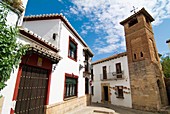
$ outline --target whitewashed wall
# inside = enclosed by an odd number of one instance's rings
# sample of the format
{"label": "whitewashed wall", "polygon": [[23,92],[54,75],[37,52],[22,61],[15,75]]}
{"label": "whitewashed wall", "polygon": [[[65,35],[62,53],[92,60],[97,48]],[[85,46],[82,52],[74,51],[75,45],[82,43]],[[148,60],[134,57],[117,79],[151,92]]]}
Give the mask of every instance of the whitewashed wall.
{"label": "whitewashed wall", "polygon": [[17,76],[18,71],[18,67],[17,69],[15,69],[13,73],[11,73],[10,79],[6,82],[7,86],[1,91],[1,95],[4,97],[3,107],[2,108],[2,112],[0,112],[2,114],[10,114],[10,109],[13,108],[14,108],[15,104],[15,102],[12,102],[12,100],[14,92],[15,84]]}
{"label": "whitewashed wall", "polygon": [[[70,32],[64,24],[62,24],[61,32],[60,43],[60,50],[59,55],[63,58],[58,64],[55,71],[54,71],[52,75],[51,86],[50,93],[49,104],[51,104],[61,102],[63,101],[64,87],[65,72],[66,73],[72,74],[79,76],[78,81],[78,97],[81,96],[85,95],[84,89],[85,83],[83,76],[83,71],[82,69],[79,73],[79,66],[80,62],[82,65],[84,60],[83,53],[83,47],[80,43]],[[73,61],[72,59],[68,58],[68,50],[69,36],[71,36],[78,44],[78,55],[77,62]]]}
{"label": "whitewashed wall", "polygon": [[[13,110],[15,106],[15,102],[12,101],[13,96],[14,92],[15,85],[18,71],[18,68],[16,68],[11,74],[10,79],[6,82],[7,86],[2,90],[0,92],[0,96],[1,94],[4,98],[4,100],[2,108],[2,112],[0,112],[2,114],[8,114],[10,113],[10,109],[13,108]],[[7,24],[11,26],[16,26],[17,22],[18,20],[18,24],[17,26],[20,26],[22,23],[23,18],[25,13],[25,10],[21,15],[21,17],[18,17],[18,14],[17,14],[10,10],[7,16]],[[20,40],[20,38],[17,38],[18,43],[19,42],[22,42],[27,44],[29,43],[28,41]],[[26,9],[26,7],[28,0],[22,0],[23,1],[23,5]]]}
{"label": "whitewashed wall", "polygon": [[[42,20],[28,21],[24,21],[23,23],[23,27],[27,28],[40,36],[44,38],[44,35],[45,36],[50,33],[51,36],[50,36],[52,39],[52,34],[53,32],[51,31],[57,32],[58,34],[59,30],[59,24],[60,20],[56,19],[53,19],[49,20]],[[45,38],[49,38],[47,37],[45,37]]]}
{"label": "whitewashed wall", "polygon": [[[23,27],[27,28],[35,33],[48,41],[54,45],[58,48],[60,47],[59,43],[60,41],[61,25],[62,27],[61,22],[61,21],[57,19],[53,19],[51,20],[47,20],[31,21],[24,21],[23,23]],[[53,39],[53,33],[56,33],[57,35],[56,40]]]}
{"label": "whitewashed wall", "polygon": [[[130,88],[129,74],[128,67],[127,56],[123,56],[123,57],[118,58],[110,60],[111,61],[108,61],[93,65],[94,79],[93,83],[94,89],[94,95],[92,97],[92,102],[98,102],[100,103],[102,99],[101,88],[101,83],[110,83],[110,87],[121,86],[125,86],[129,88]],[[116,80],[102,81],[100,79],[100,74],[104,74],[103,73],[102,67],[105,66],[106,66],[107,70],[107,73],[112,72],[116,72],[116,68],[115,64],[120,62],[121,64],[122,71],[124,71],[125,79],[120,80]],[[124,92],[124,99],[116,98],[115,91],[116,90],[111,89],[110,94],[111,92],[111,97],[110,95],[111,100],[111,104],[122,106],[128,107],[132,107],[131,94],[125,94]],[[130,91],[129,89],[128,91]]]}
{"label": "whitewashed wall", "polygon": [[[79,64],[83,65],[83,62],[85,59],[83,55],[83,50],[84,46],[82,44],[67,27],[61,20],[53,19],[55,20],[48,20],[32,21],[24,22],[24,27],[25,27],[32,31],[36,33],[45,39],[49,41],[51,41],[53,32],[58,34],[58,43],[54,41],[52,42],[54,45],[58,44],[60,49],[59,54],[63,59],[57,64],[56,69],[52,74],[51,80],[50,95],[49,100],[49,104],[53,104],[62,102],[63,101],[64,89],[64,85],[65,73],[73,74],[79,76],[78,81],[78,97],[86,95],[85,94],[85,80],[83,77],[83,68],[80,72],[79,69]],[[78,54],[77,62],[69,58],[68,57],[68,52],[69,36],[71,36],[78,44],[78,50],[77,54]]]}
{"label": "whitewashed wall", "polygon": [[[50,93],[49,100],[49,104],[53,104],[62,102],[63,101],[64,89],[64,85],[65,73],[73,74],[79,76],[78,81],[78,97],[86,95],[85,94],[85,80],[83,77],[83,70],[82,68],[80,72],[79,69],[79,64],[81,64],[83,65],[84,58],[83,53],[83,46],[80,42],[68,29],[64,24],[64,23],[60,22],[61,23],[62,23],[60,29],[61,27],[60,40],[60,50],[59,54],[63,59],[57,64],[56,68],[57,69],[52,72],[51,80]],[[16,80],[18,69],[15,69],[15,72],[11,74],[11,78],[8,80],[7,84],[8,86],[1,92],[5,98],[2,114],[9,114],[10,110],[15,104],[12,100],[13,97]],[[77,62],[73,61],[73,60],[68,58],[68,50],[69,36],[71,36],[78,44],[78,55]],[[29,44],[33,42],[33,41],[28,40],[28,38],[22,35],[20,35],[19,39],[18,37],[18,42],[25,44]],[[53,25],[55,27],[53,28],[53,27],[46,32],[48,34],[52,34],[54,30],[50,30],[53,29],[59,27],[59,24],[54,24],[52,20],[52,23],[48,22],[49,25]],[[37,26],[33,24],[32,27]],[[45,33],[44,36],[47,36]],[[44,32],[43,28],[42,31]],[[58,22],[59,21],[55,21],[56,22]]]}
{"label": "whitewashed wall", "polygon": [[18,26],[22,26],[23,22],[23,20],[25,13],[28,1],[29,0],[22,0],[22,5],[25,9],[22,13],[18,22]]}
{"label": "whitewashed wall", "polygon": [[9,14],[7,16],[7,24],[12,26],[16,26],[16,24],[18,20],[18,15],[15,13],[11,11],[9,11]]}
{"label": "whitewashed wall", "polygon": [[[25,14],[25,10],[20,14],[18,14],[14,12],[11,10],[10,10],[8,15],[7,18],[7,23],[10,25],[16,26],[16,23],[18,27],[19,26],[21,26],[23,22],[23,19]],[[25,8],[26,8],[28,0],[22,0],[23,4],[22,2],[23,5],[21,5]],[[18,21],[19,22],[17,22],[17,21]]]}
{"label": "whitewashed wall", "polygon": [[[37,34],[48,41],[53,44],[60,49],[59,55],[63,58],[57,65],[55,70],[52,73],[51,80],[50,93],[49,100],[49,104],[59,103],[63,101],[64,89],[64,85],[65,73],[73,74],[79,76],[78,81],[78,97],[86,95],[85,94],[85,80],[83,77],[83,70],[85,69],[81,69],[81,71],[79,71],[79,64],[83,65],[83,61],[85,60],[83,54],[83,50],[84,46],[82,44],[71,32],[64,23],[60,20],[56,19],[52,20],[30,21],[22,23],[23,21],[23,17],[25,13],[25,10],[18,21],[18,26],[21,26],[23,23],[23,27],[25,27]],[[3,107],[2,112],[2,114],[8,114],[10,113],[10,109],[15,106],[15,102],[12,101],[18,70],[18,68],[14,70],[14,71],[11,75],[10,79],[7,81],[7,85],[1,92],[1,93],[5,98]],[[77,62],[74,61],[68,58],[68,50],[69,36],[71,36],[78,44],[78,55]],[[10,12],[7,20],[9,25],[11,25],[15,26],[16,23],[18,18],[18,15],[12,12]],[[24,36],[20,35],[18,39],[18,42],[20,42],[24,44],[28,44],[34,41],[32,41],[28,40],[28,38]],[[54,41],[52,37],[53,33],[57,33],[56,41],[55,39]],[[28,0],[23,0],[23,6],[26,7]]]}
{"label": "whitewashed wall", "polygon": [[[1,91],[1,95],[4,97],[4,101],[2,109],[2,114],[10,114],[10,110],[11,108],[15,109],[15,103],[17,102],[13,101],[12,100],[14,93],[14,92],[16,81],[17,76],[18,72],[18,68],[14,69],[14,72],[11,73],[10,79],[6,82],[7,86]],[[17,42],[21,43],[25,45],[26,44],[30,44],[34,42],[29,40],[28,39],[28,38],[22,35],[19,35],[17,39]]]}

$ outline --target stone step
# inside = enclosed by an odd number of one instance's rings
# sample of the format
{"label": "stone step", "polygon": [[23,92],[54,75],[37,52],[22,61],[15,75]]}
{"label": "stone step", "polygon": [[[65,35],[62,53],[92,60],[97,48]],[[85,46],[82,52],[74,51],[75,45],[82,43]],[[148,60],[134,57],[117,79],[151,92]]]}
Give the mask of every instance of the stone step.
{"label": "stone step", "polygon": [[67,113],[65,114],[118,114],[114,112],[116,111],[107,108],[99,107],[87,106],[85,107],[84,107],[79,110],[74,110]]}

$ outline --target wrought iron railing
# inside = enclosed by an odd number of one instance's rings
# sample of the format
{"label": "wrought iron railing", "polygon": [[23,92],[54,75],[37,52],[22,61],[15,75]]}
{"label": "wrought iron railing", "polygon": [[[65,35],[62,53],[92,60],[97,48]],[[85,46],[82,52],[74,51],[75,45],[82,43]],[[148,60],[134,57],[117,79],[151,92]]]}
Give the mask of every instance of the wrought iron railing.
{"label": "wrought iron railing", "polygon": [[108,73],[107,72],[104,76],[104,74],[100,74],[100,79],[101,81],[108,80],[120,80],[125,79],[125,76],[123,71],[121,71],[121,73],[112,72]]}

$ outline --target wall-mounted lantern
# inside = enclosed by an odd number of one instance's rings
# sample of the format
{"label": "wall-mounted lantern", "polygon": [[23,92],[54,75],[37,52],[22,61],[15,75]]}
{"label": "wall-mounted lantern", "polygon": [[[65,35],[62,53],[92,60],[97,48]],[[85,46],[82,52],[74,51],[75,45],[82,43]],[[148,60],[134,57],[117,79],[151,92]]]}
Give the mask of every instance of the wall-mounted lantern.
{"label": "wall-mounted lantern", "polygon": [[84,69],[87,64],[87,61],[84,61],[84,66],[80,64],[79,65],[79,72],[83,67]]}

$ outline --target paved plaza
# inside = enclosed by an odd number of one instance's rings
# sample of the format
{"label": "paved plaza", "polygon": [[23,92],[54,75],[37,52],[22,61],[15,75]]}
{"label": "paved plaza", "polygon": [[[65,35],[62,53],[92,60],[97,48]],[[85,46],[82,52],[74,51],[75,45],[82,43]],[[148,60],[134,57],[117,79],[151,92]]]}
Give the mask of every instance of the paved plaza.
{"label": "paved plaza", "polygon": [[169,113],[150,112],[137,110],[129,108],[119,106],[104,104],[96,103],[92,103],[91,106],[82,107],[81,109],[72,111],[65,114],[167,114]]}
{"label": "paved plaza", "polygon": [[162,114],[160,113],[156,112],[158,113],[154,112],[156,113],[152,112],[142,111],[133,109],[120,106],[111,105],[109,104],[105,104],[93,103],[92,106],[103,107],[114,110],[115,112],[115,114]]}

